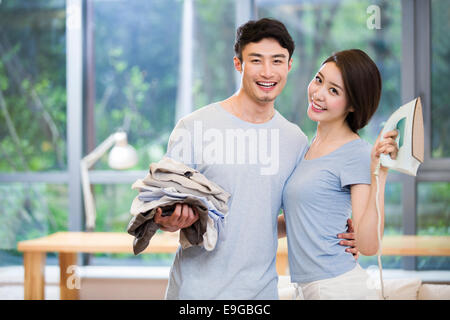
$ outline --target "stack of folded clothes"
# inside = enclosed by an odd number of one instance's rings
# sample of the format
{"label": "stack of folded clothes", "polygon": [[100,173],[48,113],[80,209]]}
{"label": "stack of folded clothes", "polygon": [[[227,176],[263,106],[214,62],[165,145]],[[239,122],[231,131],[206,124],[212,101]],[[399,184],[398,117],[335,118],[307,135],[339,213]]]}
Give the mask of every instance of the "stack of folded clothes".
{"label": "stack of folded clothes", "polygon": [[154,221],[154,216],[158,207],[162,209],[163,215],[170,215],[175,208],[176,204],[187,204],[197,211],[199,218],[194,224],[180,231],[180,243],[183,249],[195,245],[202,245],[206,250],[210,251],[214,249],[219,239],[224,240],[225,236],[224,221],[228,211],[227,202],[231,195],[197,171],[183,164],[165,156],[160,162],[150,164],[149,174],[143,179],[139,179],[132,185],[132,189],[140,190],[138,196],[133,200],[130,211],[133,216],[126,231],[135,237],[133,244],[134,255],[138,254],[144,250],[159,227]]}

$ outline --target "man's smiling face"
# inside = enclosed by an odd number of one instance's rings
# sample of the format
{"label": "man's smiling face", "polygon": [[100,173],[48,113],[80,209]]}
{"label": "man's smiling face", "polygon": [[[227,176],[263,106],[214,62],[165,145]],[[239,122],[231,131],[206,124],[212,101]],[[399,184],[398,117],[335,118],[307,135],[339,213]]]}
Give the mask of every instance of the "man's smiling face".
{"label": "man's smiling face", "polygon": [[235,68],[242,73],[242,88],[247,96],[257,103],[262,104],[272,103],[282,91],[286,83],[288,73],[291,69],[292,59],[289,61],[289,54],[288,50],[282,47],[275,39],[269,38],[265,38],[258,42],[252,42],[246,45],[242,52],[242,63],[235,57]]}

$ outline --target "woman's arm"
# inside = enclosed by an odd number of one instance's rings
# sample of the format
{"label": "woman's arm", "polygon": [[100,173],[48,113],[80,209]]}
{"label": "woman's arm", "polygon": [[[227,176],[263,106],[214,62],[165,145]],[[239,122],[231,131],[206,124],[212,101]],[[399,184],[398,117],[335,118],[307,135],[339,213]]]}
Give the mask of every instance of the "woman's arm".
{"label": "woman's arm", "polygon": [[[375,177],[372,173],[371,181],[371,185],[358,184],[351,187],[351,194],[353,218],[355,224],[356,238],[356,242],[360,253],[366,256],[376,255],[378,248],[378,216],[375,203],[376,199],[376,182]],[[384,228],[384,193],[386,178],[387,174],[382,174],[380,169],[379,184],[379,206],[381,218],[381,235],[383,234]]]}
{"label": "woman's arm", "polygon": [[[362,254],[368,256],[375,255],[378,250],[378,215],[376,205],[377,182],[374,172],[379,161],[379,157],[381,153],[390,154],[393,159],[397,157],[398,148],[394,138],[398,135],[397,131],[391,131],[385,134],[385,139],[380,143],[378,138],[372,150],[371,159],[371,185],[364,185],[360,184],[351,186],[351,194],[353,218],[355,225],[356,237],[356,241],[358,249]],[[381,222],[381,235],[383,235],[384,227],[384,194],[386,181],[388,172],[388,168],[380,166],[378,179],[379,195],[379,207]]]}

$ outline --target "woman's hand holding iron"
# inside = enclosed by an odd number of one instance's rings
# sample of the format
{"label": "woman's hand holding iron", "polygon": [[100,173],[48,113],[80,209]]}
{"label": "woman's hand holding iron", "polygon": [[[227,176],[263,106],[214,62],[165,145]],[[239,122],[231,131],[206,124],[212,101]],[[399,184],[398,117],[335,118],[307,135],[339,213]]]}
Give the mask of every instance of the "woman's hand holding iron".
{"label": "woman's hand holding iron", "polygon": [[[373,173],[377,165],[380,160],[380,154],[389,154],[392,159],[396,159],[399,149],[397,144],[396,139],[398,135],[398,130],[393,130],[384,134],[382,142],[380,140],[381,132],[378,137],[373,147],[371,155],[371,168]],[[380,173],[387,174],[388,168],[381,166],[380,169]]]}

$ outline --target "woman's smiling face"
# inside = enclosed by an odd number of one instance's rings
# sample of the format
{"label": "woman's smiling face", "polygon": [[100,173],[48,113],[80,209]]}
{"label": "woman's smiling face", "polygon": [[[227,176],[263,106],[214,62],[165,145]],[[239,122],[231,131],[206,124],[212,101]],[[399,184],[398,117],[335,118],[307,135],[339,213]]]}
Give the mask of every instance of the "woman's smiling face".
{"label": "woman's smiling face", "polygon": [[327,122],[344,121],[348,113],[354,110],[348,106],[344,83],[341,72],[334,62],[326,62],[320,69],[308,86],[308,101],[309,103],[307,113],[309,118],[314,121]]}

